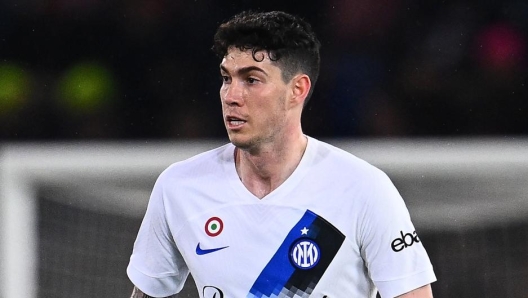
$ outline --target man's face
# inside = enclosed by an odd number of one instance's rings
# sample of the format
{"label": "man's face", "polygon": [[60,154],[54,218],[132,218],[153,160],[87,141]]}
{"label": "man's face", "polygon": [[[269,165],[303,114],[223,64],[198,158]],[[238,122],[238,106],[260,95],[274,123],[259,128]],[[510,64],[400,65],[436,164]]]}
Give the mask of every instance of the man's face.
{"label": "man's face", "polygon": [[280,141],[285,131],[285,127],[291,118],[288,108],[287,101],[291,93],[291,83],[286,83],[282,80],[280,68],[270,60],[265,51],[255,53],[257,58],[264,58],[260,63],[253,59],[251,50],[243,51],[231,47],[219,66],[223,82],[220,91],[224,121],[230,141],[239,148],[249,150],[259,150],[263,144]]}

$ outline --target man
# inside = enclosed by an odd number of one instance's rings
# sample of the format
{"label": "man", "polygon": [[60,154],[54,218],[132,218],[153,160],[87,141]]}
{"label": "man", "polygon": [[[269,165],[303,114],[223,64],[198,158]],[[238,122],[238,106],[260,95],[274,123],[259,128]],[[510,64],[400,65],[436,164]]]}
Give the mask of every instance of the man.
{"label": "man", "polygon": [[244,12],[221,25],[216,33],[214,49],[222,59],[220,71],[223,82],[220,92],[224,121],[231,143],[170,166],[157,180],[138,236],[127,272],[135,286],[133,297],[164,297],[173,295],[181,290],[189,272],[193,275],[200,297],[208,298],[269,297],[309,297],[348,298],[375,297],[378,289],[382,297],[432,297],[430,284],[435,278],[429,259],[414,229],[404,202],[386,175],[379,170],[352,155],[303,134],[300,120],[304,104],[311,95],[319,70],[319,42],[306,21],[282,12],[256,13]]}

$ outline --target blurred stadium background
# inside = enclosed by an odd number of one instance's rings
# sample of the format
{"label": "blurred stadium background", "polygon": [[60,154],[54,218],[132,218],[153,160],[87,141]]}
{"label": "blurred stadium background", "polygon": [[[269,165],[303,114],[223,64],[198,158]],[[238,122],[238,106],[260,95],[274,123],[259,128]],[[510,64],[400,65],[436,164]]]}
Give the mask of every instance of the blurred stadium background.
{"label": "blurred stadium background", "polygon": [[[258,4],[248,1],[204,1],[1,0],[0,11],[0,297],[128,297],[132,287],[124,272],[152,184],[160,171],[170,163],[225,142],[218,95],[218,60],[210,50],[215,29],[220,23],[241,10],[283,10],[297,14],[311,22],[322,43],[322,69],[318,84],[303,117],[305,133],[331,142],[379,166],[389,174],[404,196],[440,279],[432,286],[436,297],[528,297],[528,89],[528,2],[519,0],[492,1],[450,0],[433,2],[393,0],[268,1]],[[179,296],[197,297],[191,289]]]}

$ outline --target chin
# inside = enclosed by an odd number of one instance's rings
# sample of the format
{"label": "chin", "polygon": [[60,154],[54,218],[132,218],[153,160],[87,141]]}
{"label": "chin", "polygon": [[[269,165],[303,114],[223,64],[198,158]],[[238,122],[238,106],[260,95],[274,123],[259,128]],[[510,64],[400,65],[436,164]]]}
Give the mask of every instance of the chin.
{"label": "chin", "polygon": [[231,143],[238,148],[243,150],[247,150],[247,149],[251,148],[251,146],[249,142],[245,142],[238,139],[232,139],[234,138],[230,139]]}
{"label": "chin", "polygon": [[235,135],[229,135],[230,142],[235,146],[240,149],[245,150],[247,150],[251,148],[254,142],[250,139],[243,138],[239,136]]}

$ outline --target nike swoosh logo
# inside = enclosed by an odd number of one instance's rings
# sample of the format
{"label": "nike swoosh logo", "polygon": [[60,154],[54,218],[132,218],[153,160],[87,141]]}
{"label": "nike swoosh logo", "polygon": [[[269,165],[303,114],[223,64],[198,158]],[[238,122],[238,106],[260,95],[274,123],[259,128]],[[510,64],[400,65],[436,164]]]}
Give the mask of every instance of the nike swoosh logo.
{"label": "nike swoosh logo", "polygon": [[215,252],[229,247],[229,246],[222,247],[210,249],[203,249],[200,247],[200,243],[199,242],[196,248],[196,254],[199,255],[203,255]]}

